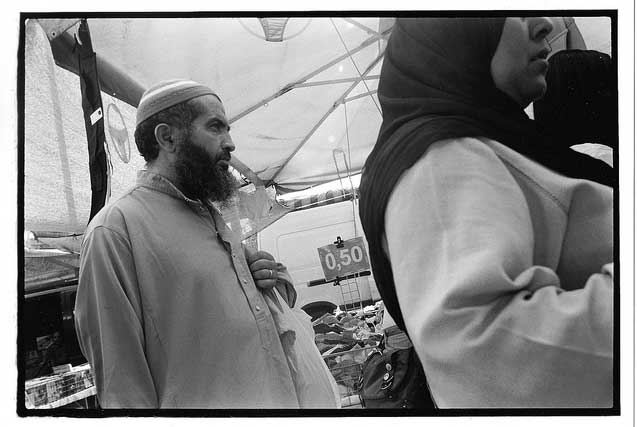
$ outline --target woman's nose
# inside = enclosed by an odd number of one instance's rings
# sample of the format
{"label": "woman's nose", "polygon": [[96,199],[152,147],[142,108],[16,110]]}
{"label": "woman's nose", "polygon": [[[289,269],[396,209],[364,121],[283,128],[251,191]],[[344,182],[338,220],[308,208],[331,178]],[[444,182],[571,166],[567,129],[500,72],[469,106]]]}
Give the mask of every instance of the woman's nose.
{"label": "woman's nose", "polygon": [[545,17],[534,17],[528,19],[530,30],[530,35],[531,39],[537,41],[542,39],[546,37],[550,34],[553,29],[553,24],[551,18]]}

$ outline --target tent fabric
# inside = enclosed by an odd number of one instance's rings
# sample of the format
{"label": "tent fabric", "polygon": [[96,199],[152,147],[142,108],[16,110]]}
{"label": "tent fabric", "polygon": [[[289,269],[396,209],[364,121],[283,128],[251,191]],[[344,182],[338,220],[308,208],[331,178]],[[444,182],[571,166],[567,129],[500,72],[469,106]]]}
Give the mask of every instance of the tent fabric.
{"label": "tent fabric", "polygon": [[[83,118],[81,89],[78,76],[55,65],[46,34],[35,21],[28,21],[25,30],[25,86],[24,197],[24,213],[25,229],[36,231],[50,231],[82,233],[90,216],[91,190],[86,131]],[[144,167],[144,159],[137,154],[130,125],[135,119],[135,109],[125,103],[102,92],[106,143],[105,147],[112,166],[111,185],[111,198],[120,196],[135,181],[136,171]],[[127,137],[125,145],[132,152],[127,163],[117,153],[115,134],[119,138],[125,124]]]}

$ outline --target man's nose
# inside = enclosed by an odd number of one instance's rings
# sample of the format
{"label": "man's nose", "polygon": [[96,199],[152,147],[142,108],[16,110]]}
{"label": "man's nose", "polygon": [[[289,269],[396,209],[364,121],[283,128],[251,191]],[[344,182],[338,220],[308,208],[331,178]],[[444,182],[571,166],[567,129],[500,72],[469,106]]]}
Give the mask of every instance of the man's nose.
{"label": "man's nose", "polygon": [[227,151],[230,152],[234,151],[236,147],[235,146],[233,141],[232,138],[229,133],[227,133],[224,139],[222,144],[222,148]]}
{"label": "man's nose", "polygon": [[553,24],[550,17],[533,17],[528,20],[530,28],[530,33],[531,39],[537,41],[541,40],[549,35],[553,29]]}

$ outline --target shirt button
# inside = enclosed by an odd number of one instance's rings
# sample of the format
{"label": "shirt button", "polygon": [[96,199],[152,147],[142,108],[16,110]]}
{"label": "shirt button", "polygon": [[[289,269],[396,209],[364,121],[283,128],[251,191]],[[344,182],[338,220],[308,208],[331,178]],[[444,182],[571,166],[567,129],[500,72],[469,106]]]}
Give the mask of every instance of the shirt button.
{"label": "shirt button", "polygon": [[260,311],[261,309],[262,308],[258,305],[255,306],[256,311]]}
{"label": "shirt button", "polygon": [[247,279],[243,279],[243,283],[246,284],[247,284]]}

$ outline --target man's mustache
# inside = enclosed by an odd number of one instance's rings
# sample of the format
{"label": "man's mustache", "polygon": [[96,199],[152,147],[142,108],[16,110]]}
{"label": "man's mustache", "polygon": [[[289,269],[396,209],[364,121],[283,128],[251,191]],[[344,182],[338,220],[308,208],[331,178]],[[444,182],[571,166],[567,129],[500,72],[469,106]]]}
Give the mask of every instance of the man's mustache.
{"label": "man's mustache", "polygon": [[231,161],[231,155],[230,153],[226,153],[228,154],[222,156],[217,160],[223,160],[229,162]]}

